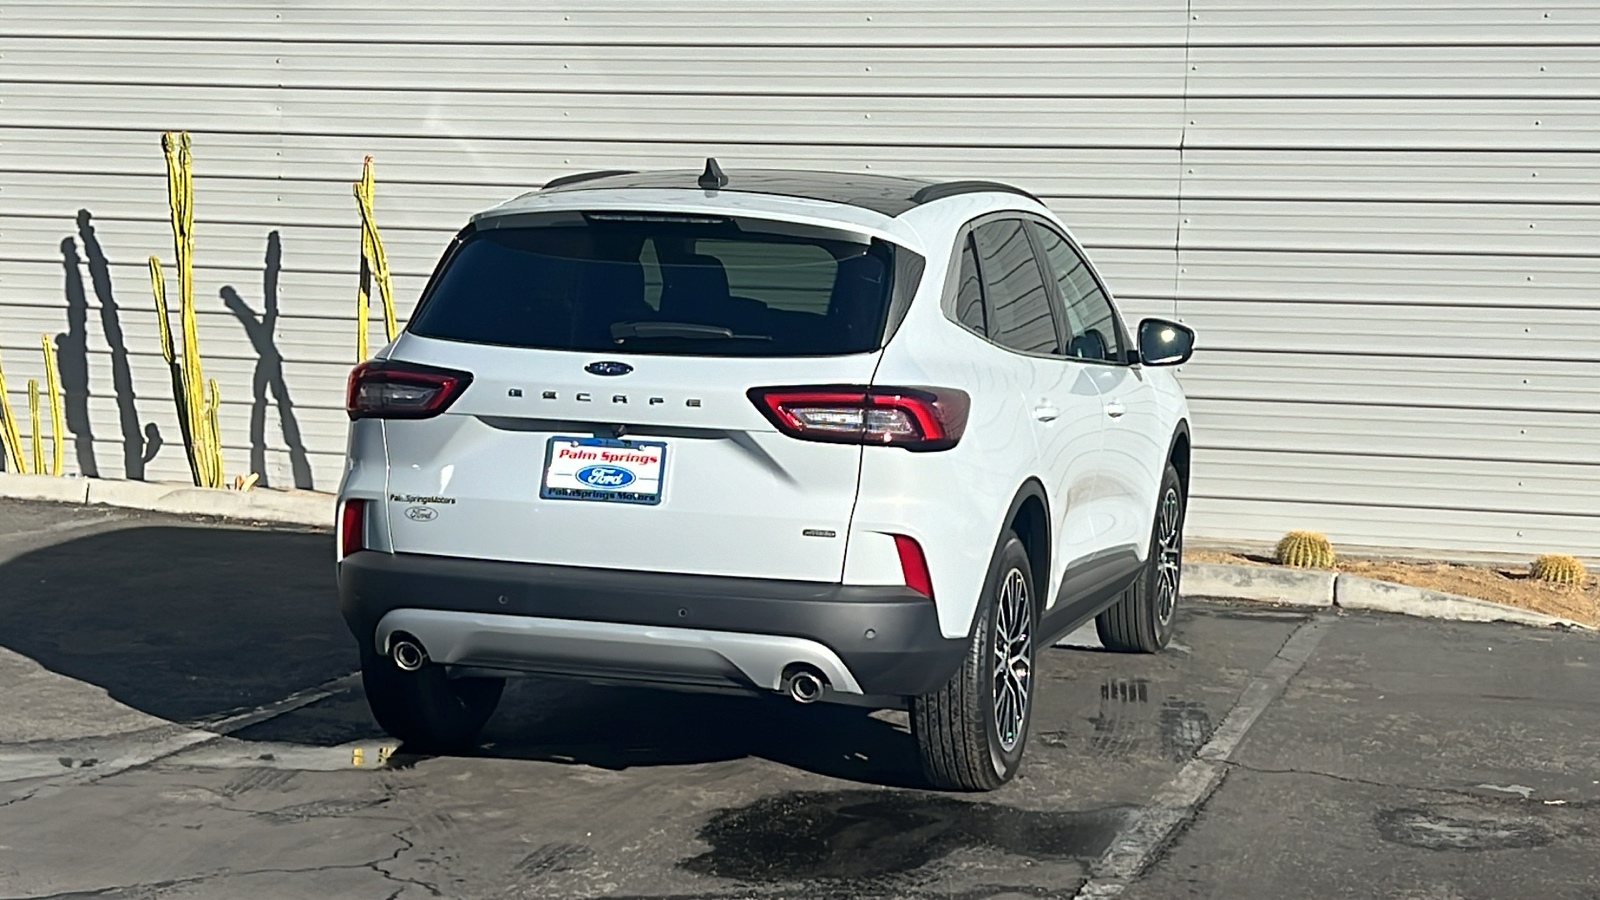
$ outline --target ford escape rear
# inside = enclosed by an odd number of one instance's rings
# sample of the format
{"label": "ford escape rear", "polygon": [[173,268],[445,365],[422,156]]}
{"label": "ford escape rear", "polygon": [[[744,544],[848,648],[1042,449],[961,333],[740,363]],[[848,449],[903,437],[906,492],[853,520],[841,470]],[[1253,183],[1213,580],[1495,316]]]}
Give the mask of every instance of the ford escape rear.
{"label": "ford escape rear", "polygon": [[992,789],[1015,773],[1031,718],[1034,654],[1060,633],[1097,616],[1103,640],[1117,649],[1156,651],[1170,638],[1188,471],[1187,405],[1163,365],[1186,360],[1193,336],[1178,324],[1147,319],[1132,338],[1083,255],[1042,203],[1003,185],[775,171],[724,173],[711,161],[705,172],[599,173],[562,180],[476,216],[447,251],[403,335],[350,377],[350,468],[341,490],[339,576],[344,614],[361,647],[366,692],[380,724],[412,745],[467,746],[495,707],[506,675],[530,672],[705,689],[780,692],[794,698],[909,707],[930,782],[953,789]]}

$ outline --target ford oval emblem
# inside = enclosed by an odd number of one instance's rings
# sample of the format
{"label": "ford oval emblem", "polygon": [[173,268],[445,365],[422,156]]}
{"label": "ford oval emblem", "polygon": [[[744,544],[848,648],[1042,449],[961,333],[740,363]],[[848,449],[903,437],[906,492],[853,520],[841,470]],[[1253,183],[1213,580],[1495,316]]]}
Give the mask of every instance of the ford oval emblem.
{"label": "ford oval emblem", "polygon": [[596,361],[585,366],[585,370],[590,373],[601,376],[618,376],[625,375],[633,371],[633,367],[629,364],[617,361]]}
{"label": "ford oval emblem", "polygon": [[628,486],[636,480],[636,476],[629,470],[607,465],[594,465],[580,469],[573,475],[577,480],[591,487],[603,489],[618,489]]}
{"label": "ford oval emblem", "polygon": [[423,522],[435,520],[437,515],[437,511],[429,507],[415,506],[405,509],[405,514],[410,520]]}

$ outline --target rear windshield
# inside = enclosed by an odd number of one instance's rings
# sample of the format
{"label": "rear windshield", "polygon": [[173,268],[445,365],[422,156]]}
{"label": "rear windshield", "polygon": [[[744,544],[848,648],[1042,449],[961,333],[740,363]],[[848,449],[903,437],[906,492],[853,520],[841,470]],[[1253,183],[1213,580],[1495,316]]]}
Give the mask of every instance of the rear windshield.
{"label": "rear windshield", "polygon": [[473,231],[444,263],[410,322],[409,331],[425,337],[530,348],[719,356],[810,356],[865,352],[879,347],[890,303],[895,248],[881,241],[868,243],[748,229],[729,219],[633,214],[591,214],[557,224]]}

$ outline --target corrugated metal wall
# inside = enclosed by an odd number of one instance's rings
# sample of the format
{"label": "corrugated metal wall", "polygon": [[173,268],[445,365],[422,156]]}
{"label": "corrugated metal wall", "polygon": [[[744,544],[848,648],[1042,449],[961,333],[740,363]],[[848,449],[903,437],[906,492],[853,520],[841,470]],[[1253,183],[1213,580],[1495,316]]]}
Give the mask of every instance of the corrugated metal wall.
{"label": "corrugated metal wall", "polygon": [[25,378],[41,374],[38,333],[60,334],[70,430],[68,468],[106,477],[187,478],[166,371],[160,359],[144,259],[154,252],[172,266],[159,131],[185,128],[194,134],[198,297],[206,372],[221,382],[228,471],[262,470],[271,486],[336,487],[345,428],[340,386],[353,356],[357,217],[349,186],[369,152],[378,161],[378,208],[404,316],[447,237],[471,211],[575,169],[682,166],[714,153],[728,166],[777,165],[1012,180],[1041,194],[1075,226],[1131,315],[1173,312],[1202,331],[1203,350],[1185,370],[1198,428],[1193,534],[1263,538],[1303,526],[1366,545],[1600,551],[1600,0],[1535,3],[1510,0],[1171,0],[832,2],[590,0],[580,6],[496,1],[11,2],[0,10],[0,333],[13,407],[23,411]]}

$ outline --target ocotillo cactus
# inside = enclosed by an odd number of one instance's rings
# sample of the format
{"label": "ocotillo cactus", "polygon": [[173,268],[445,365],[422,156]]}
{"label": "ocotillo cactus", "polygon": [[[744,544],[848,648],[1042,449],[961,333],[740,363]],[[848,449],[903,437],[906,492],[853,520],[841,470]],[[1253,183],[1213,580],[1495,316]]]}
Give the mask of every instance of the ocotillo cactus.
{"label": "ocotillo cactus", "polygon": [[1582,584],[1587,574],[1583,565],[1577,558],[1563,554],[1543,554],[1536,558],[1530,566],[1530,571],[1533,577],[1542,581],[1560,584]]}
{"label": "ocotillo cactus", "polygon": [[7,467],[10,471],[22,473],[27,471],[26,463],[23,457],[23,450],[19,432],[9,401],[2,367],[0,367],[0,445],[0,450],[11,460]]}
{"label": "ocotillo cactus", "polygon": [[353,184],[353,188],[362,223],[361,257],[357,309],[357,362],[368,359],[368,324],[370,313],[370,286],[376,280],[384,312],[386,341],[393,341],[397,332],[397,322],[393,303],[391,279],[381,239],[375,221],[373,210],[374,184],[372,157],[367,155],[364,160],[361,180]]}
{"label": "ocotillo cactus", "polygon": [[177,361],[167,316],[163,278],[158,258],[150,257],[150,268],[164,356],[174,371],[174,386],[193,478],[196,486],[223,487],[223,471],[216,411],[217,393],[212,381],[211,401],[207,401],[205,391],[207,383],[202,373],[193,295],[193,208],[192,163],[188,133],[163,134],[162,144],[167,163],[169,197],[180,294],[180,324],[182,335],[182,360]]}
{"label": "ocotillo cactus", "polygon": [[1290,531],[1277,544],[1275,554],[1277,561],[1283,565],[1302,568],[1330,568],[1334,564],[1335,554],[1332,545],[1325,536],[1319,533],[1304,531]]}
{"label": "ocotillo cactus", "polygon": [[52,457],[49,475],[60,476],[63,472],[64,442],[63,444],[64,417],[59,385],[58,369],[56,355],[48,334],[41,334],[41,341],[46,367],[46,383],[50,408],[52,444]]}

